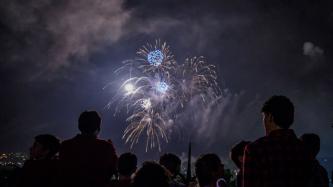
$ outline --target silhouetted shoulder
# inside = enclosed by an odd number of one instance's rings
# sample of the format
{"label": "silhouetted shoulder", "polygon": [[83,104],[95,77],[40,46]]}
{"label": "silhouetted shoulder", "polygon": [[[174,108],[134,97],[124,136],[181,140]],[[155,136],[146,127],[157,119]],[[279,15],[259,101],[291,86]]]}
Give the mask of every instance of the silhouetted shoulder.
{"label": "silhouetted shoulder", "polygon": [[270,141],[268,137],[267,136],[263,136],[265,137],[262,137],[248,144],[246,147],[247,150],[254,150],[260,147],[264,147],[262,146],[265,145]]}
{"label": "silhouetted shoulder", "polygon": [[98,139],[96,139],[96,144],[98,144],[98,145],[103,147],[107,149],[107,148],[111,148],[114,149],[113,143],[109,140],[109,141]]}
{"label": "silhouetted shoulder", "polygon": [[73,147],[74,145],[77,141],[75,141],[75,138],[70,139],[66,140],[65,140],[61,143],[60,148],[60,152],[64,151],[63,150],[68,148],[69,147]]}
{"label": "silhouetted shoulder", "polygon": [[96,139],[96,147],[100,148],[98,149],[108,154],[111,154],[112,156],[116,156],[116,153],[115,148],[113,144],[110,140],[107,141],[99,139]]}
{"label": "silhouetted shoulder", "polygon": [[257,146],[263,144],[265,144],[270,141],[269,137],[267,136],[263,136],[265,137],[262,137],[251,143],[248,145]]}
{"label": "silhouetted shoulder", "polygon": [[110,141],[108,141],[100,139],[96,139],[97,143],[104,145],[112,145],[112,142]]}
{"label": "silhouetted shoulder", "polygon": [[72,143],[71,142],[74,140],[70,139],[68,140],[64,140],[61,144],[61,146],[67,145]]}
{"label": "silhouetted shoulder", "polygon": [[77,135],[69,139],[62,141],[62,143],[60,144],[64,145],[71,144],[75,142],[77,142],[81,139],[81,135]]}

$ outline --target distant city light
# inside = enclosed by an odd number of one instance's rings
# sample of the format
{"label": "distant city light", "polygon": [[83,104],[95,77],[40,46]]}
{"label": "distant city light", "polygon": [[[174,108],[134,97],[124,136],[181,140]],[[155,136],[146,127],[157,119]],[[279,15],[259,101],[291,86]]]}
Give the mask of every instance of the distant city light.
{"label": "distant city light", "polygon": [[28,158],[28,156],[24,153],[4,153],[0,154],[0,166],[3,167],[9,166],[10,167],[15,166],[22,167],[24,163]]}

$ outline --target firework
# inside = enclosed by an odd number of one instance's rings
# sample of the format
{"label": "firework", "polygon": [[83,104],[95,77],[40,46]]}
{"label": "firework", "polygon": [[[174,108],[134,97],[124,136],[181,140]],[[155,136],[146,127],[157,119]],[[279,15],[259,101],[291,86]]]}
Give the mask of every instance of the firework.
{"label": "firework", "polygon": [[138,56],[136,59],[136,63],[135,65],[142,70],[142,73],[147,74],[151,76],[157,76],[161,78],[170,81],[174,76],[173,72],[174,73],[177,67],[177,64],[172,53],[171,52],[168,45],[165,43],[167,42],[161,43],[160,40],[156,40],[154,45],[148,43],[138,50],[137,54]]}
{"label": "firework", "polygon": [[163,82],[158,82],[156,85],[156,90],[161,93],[163,94],[167,92],[169,85],[168,87],[167,83]]}
{"label": "firework", "polygon": [[142,133],[145,132],[147,137],[146,144],[146,152],[150,148],[158,147],[161,152],[161,139],[168,143],[168,139],[166,133],[166,118],[163,114],[150,109],[147,110],[146,107],[150,108],[149,107],[150,104],[144,103],[144,110],[137,112],[125,120],[129,123],[124,132],[123,137],[126,143],[130,143],[132,148],[134,144],[137,144]]}
{"label": "firework", "polygon": [[180,73],[178,85],[178,99],[182,108],[187,103],[195,96],[200,96],[203,104],[205,104],[211,100],[213,100],[221,94],[221,90],[218,84],[217,79],[216,66],[209,64],[205,61],[204,57],[200,56],[200,57],[187,58],[184,63],[180,65],[179,72]]}
{"label": "firework", "polygon": [[174,114],[179,113],[185,110],[188,103],[194,98],[199,96],[201,101],[202,106],[217,98],[221,93],[217,80],[217,74],[214,66],[206,62],[203,57],[187,58],[184,63],[178,64],[174,59],[168,45],[157,40],[154,45],[147,44],[137,51],[138,57],[133,60],[128,60],[124,62],[122,67],[118,68],[115,72],[119,77],[125,77],[116,93],[107,106],[109,107],[114,103],[118,103],[115,108],[115,113],[120,112],[121,108],[125,108],[129,116],[126,120],[128,124],[123,135],[125,142],[130,144],[131,148],[138,143],[141,136],[146,135],[146,150],[157,147],[161,152],[161,141],[168,142],[168,128],[174,124],[175,119]]}
{"label": "firework", "polygon": [[164,57],[163,53],[159,50],[157,50],[149,52],[147,56],[147,60],[149,63],[150,64],[156,66],[158,66],[162,64]]}

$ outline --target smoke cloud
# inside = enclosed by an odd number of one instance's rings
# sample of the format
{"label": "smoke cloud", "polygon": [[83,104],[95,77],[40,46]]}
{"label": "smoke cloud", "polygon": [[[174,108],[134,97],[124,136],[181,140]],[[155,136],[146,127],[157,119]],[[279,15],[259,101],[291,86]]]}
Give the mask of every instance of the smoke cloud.
{"label": "smoke cloud", "polygon": [[303,53],[306,57],[307,56],[314,58],[322,56],[324,53],[323,49],[319,48],[321,47],[316,46],[311,42],[305,42],[303,46]]}
{"label": "smoke cloud", "polygon": [[88,61],[89,56],[104,46],[112,44],[116,42],[123,36],[124,32],[123,27],[130,17],[130,11],[126,11],[123,7],[123,0],[82,0],[78,1],[72,0],[67,1],[49,0],[26,1],[12,0],[6,0],[2,3],[8,6],[1,6],[4,16],[2,20],[7,28],[18,35],[15,41],[8,41],[7,56],[6,62],[8,66],[13,66],[18,65],[23,66],[28,63],[33,69],[36,68],[37,72],[29,72],[38,75],[33,77],[43,76],[52,73],[56,73],[71,66],[80,66],[74,63]]}

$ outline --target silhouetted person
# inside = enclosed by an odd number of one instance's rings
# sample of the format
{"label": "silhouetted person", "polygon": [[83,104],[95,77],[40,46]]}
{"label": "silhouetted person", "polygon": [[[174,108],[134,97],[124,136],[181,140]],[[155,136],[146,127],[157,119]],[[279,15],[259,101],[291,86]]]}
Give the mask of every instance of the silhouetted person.
{"label": "silhouetted person", "polygon": [[274,96],[265,102],[261,110],[263,118],[263,124],[267,135],[246,146],[244,154],[243,181],[243,187],[300,187],[305,186],[309,171],[308,162],[309,164],[309,157],[308,157],[302,142],[298,139],[293,130],[288,128],[292,125],[294,118],[294,105],[286,96]]}
{"label": "silhouetted person", "polygon": [[244,150],[246,146],[247,145],[251,142],[248,141],[242,141],[233,146],[230,152],[230,157],[233,162],[234,162],[238,169],[237,175],[236,178],[236,186],[238,187],[242,187],[242,181],[243,177],[242,172],[243,174],[243,168]]}
{"label": "silhouetted person", "polygon": [[47,134],[43,134],[35,137],[35,141],[30,149],[30,159],[26,161],[22,169],[22,174],[21,178],[19,182],[19,186],[24,187],[22,186],[41,187],[50,187],[57,186],[56,181],[57,183],[58,171],[58,161],[56,158],[56,154],[58,153],[60,145],[60,140],[55,137],[55,136]]}
{"label": "silhouetted person", "polygon": [[223,187],[221,186],[226,186],[225,181],[223,178],[224,174],[224,166],[221,161],[219,157],[215,154],[206,154],[199,157],[195,164],[195,171],[198,182],[200,187],[216,187],[217,185]]}
{"label": "silhouetted person", "polygon": [[181,165],[181,161],[179,157],[174,154],[170,153],[166,153],[160,157],[159,163],[163,166],[170,172],[171,176],[172,183],[174,183],[174,186],[184,186],[185,182],[185,177],[180,173]]}
{"label": "silhouetted person", "polygon": [[112,175],[116,173],[116,168],[117,156],[114,147],[111,142],[98,139],[97,136],[99,134],[100,130],[101,119],[99,115],[96,111],[84,111],[80,116],[78,122],[78,126],[81,133],[73,138],[65,141],[61,145],[59,156],[61,163],[62,182],[64,186],[91,187],[102,187],[108,185]]}
{"label": "silhouetted person", "polygon": [[169,179],[167,173],[167,171],[159,164],[155,162],[149,161],[145,161],[147,162],[144,162],[141,168],[136,172],[133,183],[133,187],[169,187]]}
{"label": "silhouetted person", "polygon": [[310,181],[308,182],[308,186],[319,187],[328,187],[329,185],[328,173],[324,167],[320,165],[319,161],[316,158],[316,157],[320,150],[320,137],[316,134],[311,133],[307,134],[303,134],[300,138],[303,143],[304,143],[305,147],[309,154],[312,161],[311,170],[311,176],[309,177]]}
{"label": "silhouetted person", "polygon": [[135,154],[129,153],[125,153],[121,155],[120,156],[118,160],[118,176],[119,176],[118,180],[113,180],[111,186],[114,187],[127,187],[131,186],[132,182],[132,176],[135,172],[137,169],[137,158]]}

